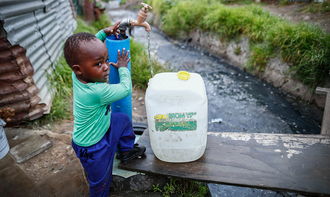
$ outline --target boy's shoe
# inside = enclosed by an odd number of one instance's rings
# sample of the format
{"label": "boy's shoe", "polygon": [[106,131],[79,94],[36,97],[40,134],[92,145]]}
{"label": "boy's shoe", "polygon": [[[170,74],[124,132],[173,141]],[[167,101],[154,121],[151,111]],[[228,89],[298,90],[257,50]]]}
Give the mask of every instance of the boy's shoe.
{"label": "boy's shoe", "polygon": [[146,150],[146,147],[144,146],[139,146],[139,144],[134,144],[134,146],[131,150],[119,153],[116,158],[119,159],[120,159],[120,161],[124,163],[137,158],[143,156]]}

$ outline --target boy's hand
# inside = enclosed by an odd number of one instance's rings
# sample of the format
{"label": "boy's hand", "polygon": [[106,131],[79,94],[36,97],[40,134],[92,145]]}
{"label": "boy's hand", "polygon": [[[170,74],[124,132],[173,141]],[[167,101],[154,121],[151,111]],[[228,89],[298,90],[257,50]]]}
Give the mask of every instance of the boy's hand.
{"label": "boy's hand", "polygon": [[118,33],[119,33],[118,29],[119,27],[120,21],[116,22],[113,26],[110,26],[104,29],[104,32],[108,35],[106,36],[115,35],[118,39]]}
{"label": "boy's hand", "polygon": [[121,54],[119,49],[118,52],[118,59],[117,63],[110,62],[109,64],[112,65],[117,68],[123,67],[127,67],[128,66],[128,62],[130,61],[129,55],[129,51],[126,52],[125,49],[124,47]]}

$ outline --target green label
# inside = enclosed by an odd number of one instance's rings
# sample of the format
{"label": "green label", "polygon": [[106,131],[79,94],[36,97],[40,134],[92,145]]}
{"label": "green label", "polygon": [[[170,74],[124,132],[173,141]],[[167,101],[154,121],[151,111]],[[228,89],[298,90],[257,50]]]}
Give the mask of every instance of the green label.
{"label": "green label", "polygon": [[173,131],[189,131],[196,130],[197,128],[197,122],[195,118],[195,117],[197,113],[195,112],[189,112],[185,113],[177,113],[159,114],[154,116],[155,121],[155,125],[156,131],[164,131],[168,130]]}

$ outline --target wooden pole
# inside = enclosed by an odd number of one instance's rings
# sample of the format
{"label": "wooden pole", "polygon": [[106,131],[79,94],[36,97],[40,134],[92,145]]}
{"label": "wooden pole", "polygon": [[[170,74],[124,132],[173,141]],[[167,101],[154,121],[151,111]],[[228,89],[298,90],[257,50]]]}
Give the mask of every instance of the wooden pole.
{"label": "wooden pole", "polygon": [[330,88],[325,88],[317,87],[316,90],[316,94],[324,94],[326,95],[326,99],[325,106],[324,110],[322,123],[321,132],[322,135],[330,135]]}

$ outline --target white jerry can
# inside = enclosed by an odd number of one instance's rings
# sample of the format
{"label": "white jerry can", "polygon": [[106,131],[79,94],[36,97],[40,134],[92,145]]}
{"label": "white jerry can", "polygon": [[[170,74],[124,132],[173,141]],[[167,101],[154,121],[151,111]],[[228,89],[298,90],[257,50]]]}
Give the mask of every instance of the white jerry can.
{"label": "white jerry can", "polygon": [[208,105],[204,81],[200,75],[196,73],[190,73],[183,71],[177,73],[169,72],[156,74],[153,78],[149,80],[145,98],[147,116],[151,147],[156,157],[162,161],[171,162],[188,162],[197,160],[204,154],[207,140],[208,112]]}

